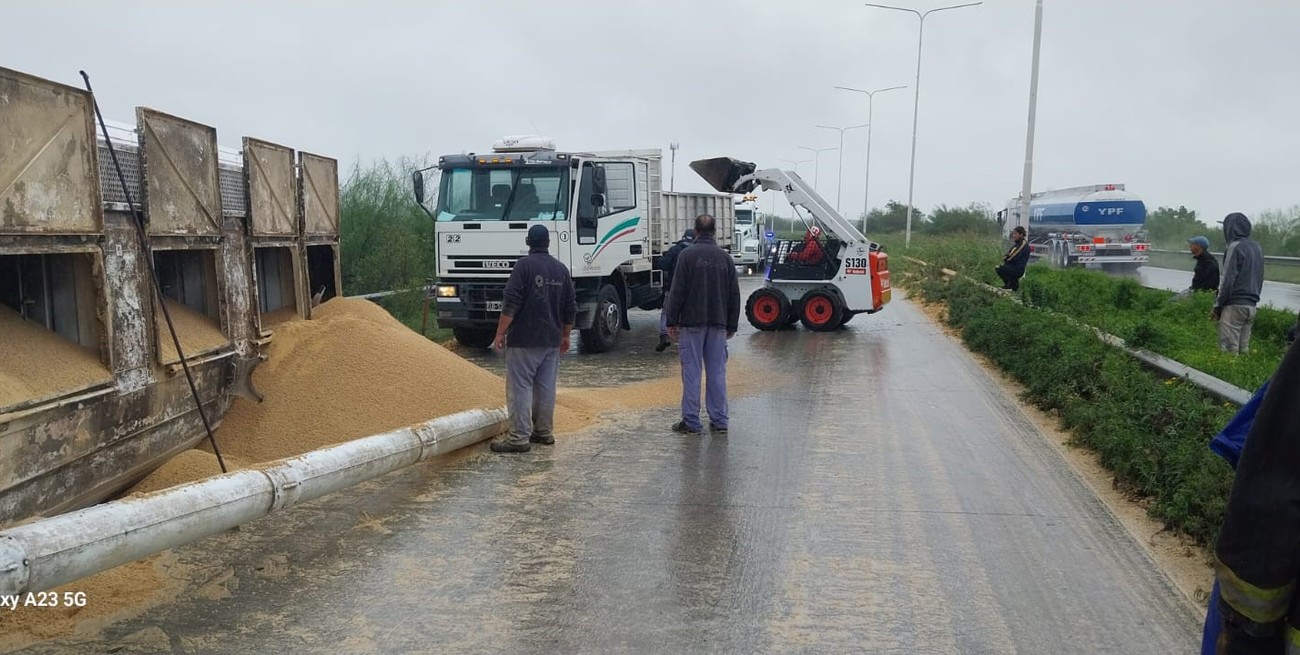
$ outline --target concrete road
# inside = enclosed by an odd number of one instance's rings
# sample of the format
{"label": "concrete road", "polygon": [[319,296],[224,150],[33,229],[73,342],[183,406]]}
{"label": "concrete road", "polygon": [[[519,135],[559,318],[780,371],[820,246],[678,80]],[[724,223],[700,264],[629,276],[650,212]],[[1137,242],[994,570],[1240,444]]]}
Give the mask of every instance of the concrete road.
{"label": "concrete road", "polygon": [[[991,378],[960,348],[907,303],[898,300],[878,316],[860,316],[842,333],[756,333],[747,327],[732,341],[733,357],[765,363],[773,386],[762,394],[734,400],[732,431],[727,439],[670,434],[671,408],[624,416],[524,456],[491,456],[482,445],[469,455],[404,471],[178,551],[208,584],[139,617],[109,627],[99,638],[38,645],[26,652],[343,653],[524,652],[1194,653],[1199,620],[1194,611]],[[672,371],[672,361],[641,348],[633,357],[597,356],[572,365],[567,381],[584,368],[608,384],[613,370]],[[639,313],[632,338],[652,344],[655,317]]]}
{"label": "concrete road", "polygon": [[[1190,287],[1192,272],[1158,267],[1144,266],[1138,269],[1137,276],[1143,286],[1174,291],[1180,291]],[[1300,285],[1265,280],[1261,292],[1260,305],[1271,305],[1275,308],[1292,311],[1300,310]]]}

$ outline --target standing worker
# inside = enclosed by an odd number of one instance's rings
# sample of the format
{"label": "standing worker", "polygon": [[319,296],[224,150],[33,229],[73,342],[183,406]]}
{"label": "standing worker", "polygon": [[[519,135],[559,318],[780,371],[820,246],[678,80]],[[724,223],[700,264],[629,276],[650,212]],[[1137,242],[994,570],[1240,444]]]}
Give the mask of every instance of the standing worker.
{"label": "standing worker", "polygon": [[1263,256],[1259,245],[1250,238],[1251,223],[1244,214],[1235,212],[1227,215],[1222,223],[1227,246],[1224,253],[1223,275],[1215,305],[1211,313],[1211,318],[1219,322],[1219,342],[1221,351],[1242,354],[1248,353],[1252,327],[1263,283]]}
{"label": "standing worker", "polygon": [[1004,256],[1003,263],[995,269],[1004,284],[1002,288],[1006,290],[1017,291],[1019,287],[1019,281],[1023,277],[1030,258],[1031,252],[1026,241],[1027,232],[1023,226],[1016,226],[1012,231],[1013,245]]}
{"label": "standing worker", "polygon": [[667,314],[667,296],[670,290],[677,259],[681,252],[693,243],[695,236],[694,230],[686,230],[681,239],[668,249],[654,265],[662,271],[662,288],[664,296],[664,303],[660,313],[659,334],[659,342],[656,348],[656,352],[664,352],[671,344],[666,320]]}
{"label": "standing worker", "polygon": [[686,434],[701,434],[700,410],[701,363],[707,378],[705,397],[711,432],[719,436],[727,435],[729,423],[726,380],[727,342],[737,331],[741,304],[737,273],[730,254],[718,246],[715,239],[716,223],[714,216],[702,213],[695,221],[695,244],[679,254],[673,280],[673,291],[669,296],[666,313],[670,336],[678,341],[683,385],[681,420],[672,427],[673,431]]}
{"label": "standing worker", "polygon": [[577,309],[573,282],[567,268],[549,254],[549,231],[544,225],[534,225],[527,231],[526,243],[530,253],[516,262],[504,291],[503,305],[494,344],[498,350],[505,350],[507,362],[507,402],[510,419],[510,433],[503,439],[492,443],[489,448],[496,453],[529,452],[533,443],[549,445],[554,443],[553,424],[560,353],[568,351]]}
{"label": "standing worker", "polygon": [[1220,592],[1216,625],[1207,626],[1207,634],[1219,628],[1214,652],[1220,655],[1292,653],[1300,642],[1300,605],[1297,601],[1297,584],[1300,580],[1300,413],[1294,410],[1300,402],[1300,348],[1291,347],[1268,383],[1241,450],[1237,470],[1214,551],[1217,586]]}

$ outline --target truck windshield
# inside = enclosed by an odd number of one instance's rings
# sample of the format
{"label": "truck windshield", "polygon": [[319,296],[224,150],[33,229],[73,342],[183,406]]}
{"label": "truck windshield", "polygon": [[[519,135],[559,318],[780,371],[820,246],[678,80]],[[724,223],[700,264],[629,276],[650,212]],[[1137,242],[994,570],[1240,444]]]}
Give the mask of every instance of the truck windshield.
{"label": "truck windshield", "polygon": [[745,209],[737,209],[735,213],[735,220],[738,225],[748,225],[753,224],[753,215],[755,213],[751,210]]}
{"label": "truck windshield", "polygon": [[564,220],[568,202],[569,172],[567,167],[539,167],[521,168],[461,168],[446,170],[442,173],[436,213],[437,221],[537,221]]}

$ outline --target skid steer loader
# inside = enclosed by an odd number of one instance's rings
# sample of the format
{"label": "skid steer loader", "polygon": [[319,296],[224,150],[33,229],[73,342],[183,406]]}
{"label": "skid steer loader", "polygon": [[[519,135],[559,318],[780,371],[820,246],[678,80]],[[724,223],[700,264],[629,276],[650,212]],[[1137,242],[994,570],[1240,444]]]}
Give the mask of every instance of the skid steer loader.
{"label": "skid steer loader", "polygon": [[886,253],[834,210],[817,192],[794,172],[775,169],[758,170],[755,164],[725,157],[692,161],[690,167],[719,192],[746,194],[758,188],[783,192],[809,230],[803,240],[778,240],[763,286],[752,293],[746,303],[746,317],[757,329],[767,331],[788,328],[798,321],[811,331],[833,331],[842,327],[858,314],[878,312],[891,300],[891,289]]}

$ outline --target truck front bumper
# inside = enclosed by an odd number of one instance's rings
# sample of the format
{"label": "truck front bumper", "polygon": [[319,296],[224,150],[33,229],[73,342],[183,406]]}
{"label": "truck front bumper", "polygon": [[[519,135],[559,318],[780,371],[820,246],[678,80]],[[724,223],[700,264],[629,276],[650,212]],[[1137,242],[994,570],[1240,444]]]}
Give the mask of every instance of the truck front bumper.
{"label": "truck front bumper", "polygon": [[434,287],[433,299],[436,310],[436,322],[439,328],[472,327],[495,327],[499,320],[505,284],[501,282],[472,282],[449,281],[441,282]]}

